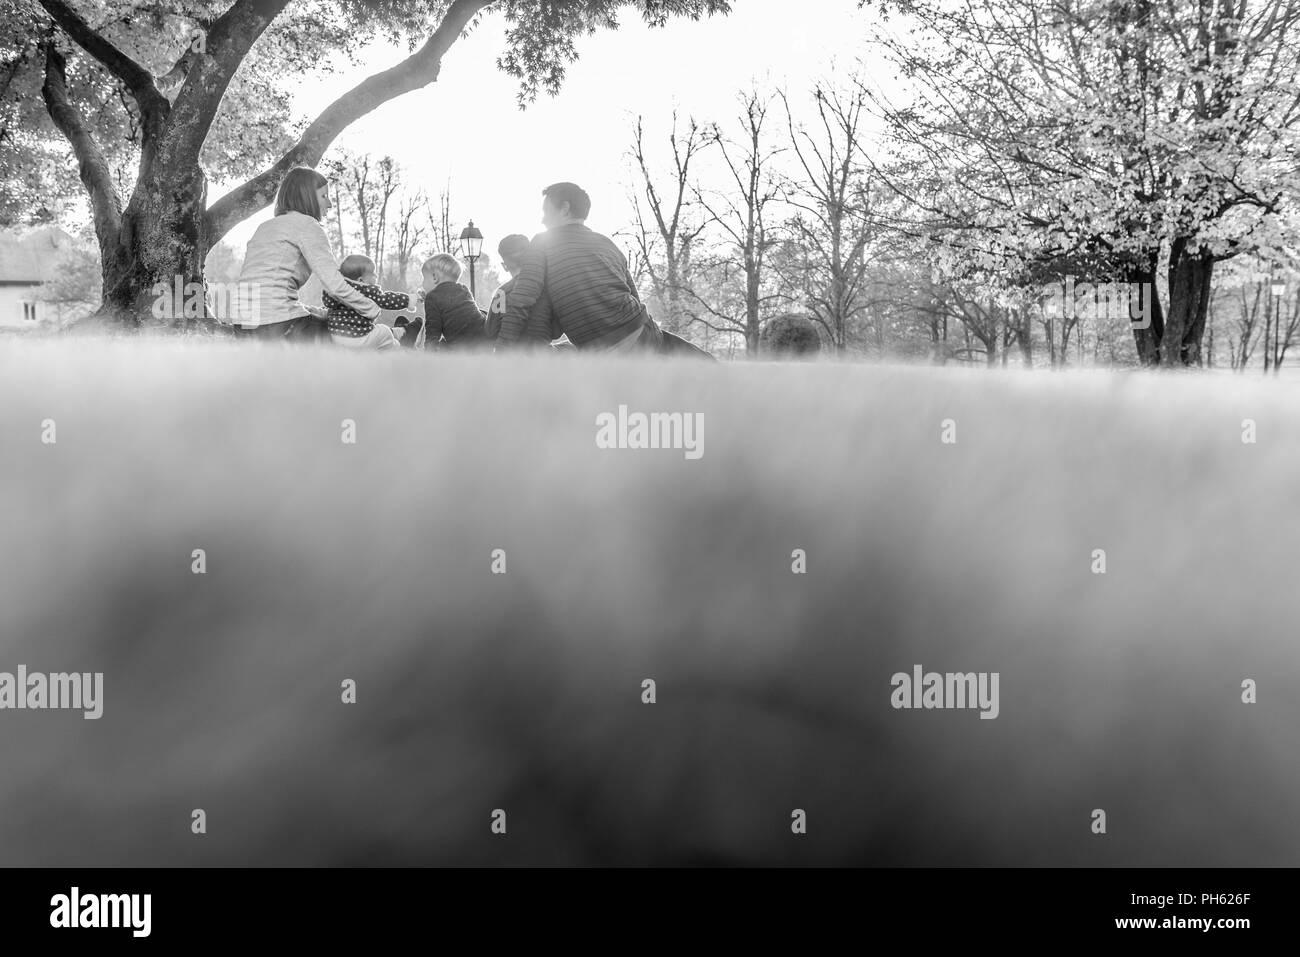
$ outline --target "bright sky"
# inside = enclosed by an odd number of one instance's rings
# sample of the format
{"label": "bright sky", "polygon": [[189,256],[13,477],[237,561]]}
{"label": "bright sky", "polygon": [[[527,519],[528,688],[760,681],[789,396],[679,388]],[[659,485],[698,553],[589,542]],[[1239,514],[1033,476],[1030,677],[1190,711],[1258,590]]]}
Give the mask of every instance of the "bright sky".
{"label": "bright sky", "polygon": [[[836,64],[846,69],[866,51],[866,39],[878,26],[873,12],[858,10],[856,0],[735,0],[732,15],[698,22],[680,19],[657,31],[644,26],[633,11],[624,11],[622,27],[578,40],[580,59],[570,66],[563,88],[555,99],[544,95],[521,113],[516,102],[517,82],[494,65],[503,47],[504,17],[490,14],[471,36],[459,39],[445,57],[439,82],[390,102],[352,125],[336,143],[357,152],[391,155],[407,169],[411,184],[424,187],[433,197],[450,177],[454,224],[460,227],[471,217],[485,235],[485,250],[494,252],[498,239],[511,232],[540,232],[540,189],[553,181],[575,180],[593,196],[592,227],[612,235],[631,223],[628,160],[634,116],[643,114],[651,157],[667,163],[667,135],[673,108],[702,122],[725,122],[734,117],[737,93],[757,78],[801,95]],[[301,113],[312,116],[365,76],[401,61],[405,49],[379,43],[366,52],[361,67],[306,84],[295,95]],[[257,224],[270,215],[269,210],[236,227],[224,240],[241,249]],[[704,176],[717,173],[701,166]]]}

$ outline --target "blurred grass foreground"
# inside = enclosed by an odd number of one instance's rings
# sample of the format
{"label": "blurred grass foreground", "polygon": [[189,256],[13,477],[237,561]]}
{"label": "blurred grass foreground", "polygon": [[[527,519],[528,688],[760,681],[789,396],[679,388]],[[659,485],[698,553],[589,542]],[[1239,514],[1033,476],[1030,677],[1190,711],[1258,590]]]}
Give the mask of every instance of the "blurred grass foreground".
{"label": "blurred grass foreground", "polygon": [[[1041,375],[876,366],[438,359],[174,344],[28,343],[0,352],[0,671],[103,672],[103,714],[0,709],[0,862],[9,865],[720,863],[1295,865],[1300,837],[1289,818],[1300,799],[1294,740],[1300,709],[1294,580],[1300,517],[1300,406],[1284,385],[1223,378],[1100,373]],[[889,679],[919,665],[940,672],[998,672],[1002,699],[995,721],[968,710],[895,710]],[[598,448],[596,419],[619,409],[703,414],[704,451]],[[1257,681],[1258,703],[1242,703],[1245,680]],[[1106,811],[1107,833],[1093,833],[1094,809]],[[795,810],[806,813],[807,834],[791,832]],[[1256,423],[1257,442],[1242,442],[1244,418]]]}

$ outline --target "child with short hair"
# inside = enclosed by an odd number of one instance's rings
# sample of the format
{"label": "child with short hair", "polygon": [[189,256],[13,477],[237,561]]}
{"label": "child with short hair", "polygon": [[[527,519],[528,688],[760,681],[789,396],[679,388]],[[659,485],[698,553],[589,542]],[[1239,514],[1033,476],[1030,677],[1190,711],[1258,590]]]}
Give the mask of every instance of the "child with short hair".
{"label": "child with short hair", "polygon": [[483,348],[487,345],[485,315],[475,302],[468,288],[459,282],[462,270],[459,260],[451,254],[439,253],[429,258],[422,266],[425,314],[425,321],[416,342],[416,348],[465,350]]}
{"label": "child with short hair", "polygon": [[[487,339],[495,344],[507,308],[508,298],[530,249],[530,240],[522,234],[511,234],[502,239],[497,249],[502,266],[512,277],[498,288],[489,306],[486,325]],[[551,309],[549,298],[544,292],[531,308],[524,328],[511,346],[538,352],[551,352],[551,342],[562,335]]]}
{"label": "child with short hair", "polygon": [[[329,294],[324,294],[323,298],[331,340],[337,344],[355,348],[385,350],[398,348],[405,330],[400,328],[396,330],[363,316]],[[404,293],[385,291],[376,284],[375,264],[369,257],[353,254],[344,258],[338,270],[351,286],[382,309],[405,309],[411,307],[411,297]]]}

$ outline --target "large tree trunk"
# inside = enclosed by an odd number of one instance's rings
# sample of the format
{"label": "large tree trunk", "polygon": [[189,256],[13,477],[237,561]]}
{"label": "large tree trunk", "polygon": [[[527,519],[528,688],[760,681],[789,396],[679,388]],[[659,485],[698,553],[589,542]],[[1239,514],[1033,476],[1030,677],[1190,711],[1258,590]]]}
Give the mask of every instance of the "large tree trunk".
{"label": "large tree trunk", "polygon": [[202,291],[204,261],[208,250],[203,224],[206,204],[206,179],[196,162],[175,170],[157,164],[138,185],[123,216],[114,253],[104,268],[104,301],[97,317],[119,322],[127,327],[156,326],[183,328],[207,317]]}
{"label": "large tree trunk", "polygon": [[209,241],[205,224],[206,182],[198,157],[226,89],[250,48],[290,0],[237,0],[206,30],[205,51],[188,50],[172,69],[186,78],[173,99],[165,98],[151,73],[95,30],[64,0],[41,0],[43,8],[68,36],[126,86],[140,114],[141,152],[138,178],[129,203],[123,211],[98,145],[67,96],[65,62],[52,40],[48,42],[44,95],[51,118],[68,139],[89,194],[102,257],[104,300],[96,316],[133,328],[153,322],[182,323],[203,316],[202,272]]}
{"label": "large tree trunk", "polygon": [[1024,364],[1026,368],[1033,368],[1032,327],[1029,313],[1025,311],[1019,315],[1016,335],[1022,354]]}
{"label": "large tree trunk", "polygon": [[1160,361],[1163,366],[1170,367],[1201,365],[1201,348],[1210,298],[1214,259],[1203,250],[1188,251],[1180,239],[1172,248],[1169,275],[1169,310],[1160,344]]}
{"label": "large tree trunk", "polygon": [[1145,328],[1132,327],[1138,359],[1142,366],[1154,366],[1160,363],[1160,345],[1164,334],[1165,324],[1161,301],[1157,291],[1156,278],[1156,264],[1153,260],[1147,263],[1131,267],[1125,272],[1125,279],[1130,285],[1138,288],[1144,307],[1150,311],[1150,325]]}

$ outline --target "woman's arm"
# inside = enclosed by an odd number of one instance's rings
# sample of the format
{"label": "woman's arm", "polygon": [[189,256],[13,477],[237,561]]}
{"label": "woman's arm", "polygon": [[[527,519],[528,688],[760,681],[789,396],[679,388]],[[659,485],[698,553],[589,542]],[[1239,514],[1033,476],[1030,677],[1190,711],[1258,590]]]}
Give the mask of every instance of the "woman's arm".
{"label": "woman's arm", "polygon": [[409,294],[393,291],[386,291],[376,285],[362,285],[357,287],[383,310],[397,310],[411,308],[411,298]]}
{"label": "woman's arm", "polygon": [[305,223],[298,237],[299,248],[313,274],[321,281],[324,291],[366,318],[375,319],[380,315],[380,307],[354,288],[340,273],[323,227],[316,221],[304,216],[299,218]]}

